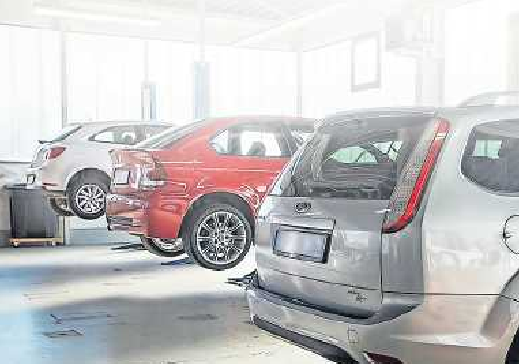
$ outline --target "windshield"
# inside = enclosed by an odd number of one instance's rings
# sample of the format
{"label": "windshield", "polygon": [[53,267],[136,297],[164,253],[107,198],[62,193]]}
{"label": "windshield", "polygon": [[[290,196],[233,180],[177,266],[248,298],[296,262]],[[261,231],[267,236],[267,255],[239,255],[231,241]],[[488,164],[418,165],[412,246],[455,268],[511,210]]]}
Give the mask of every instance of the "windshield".
{"label": "windshield", "polygon": [[40,143],[53,143],[63,141],[81,129],[81,125],[71,125],[62,129],[58,132],[53,135],[49,138],[44,140],[41,140]]}
{"label": "windshield", "polygon": [[188,124],[183,126],[174,126],[136,145],[136,148],[151,149],[160,149],[167,148],[175,142],[186,136],[199,128],[204,125],[205,125],[204,120],[200,120]]}

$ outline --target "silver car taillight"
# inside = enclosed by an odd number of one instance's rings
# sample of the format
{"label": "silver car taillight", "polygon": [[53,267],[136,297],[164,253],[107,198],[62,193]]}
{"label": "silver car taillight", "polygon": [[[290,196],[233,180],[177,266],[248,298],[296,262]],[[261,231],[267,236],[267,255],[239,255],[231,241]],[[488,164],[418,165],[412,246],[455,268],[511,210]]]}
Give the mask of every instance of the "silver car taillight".
{"label": "silver car taillight", "polygon": [[448,121],[443,119],[434,119],[430,126],[426,128],[418,144],[412,153],[403,171],[395,189],[391,197],[382,229],[383,233],[394,233],[403,229],[412,221],[418,210],[429,180],[434,168],[439,154],[450,129],[450,125]]}

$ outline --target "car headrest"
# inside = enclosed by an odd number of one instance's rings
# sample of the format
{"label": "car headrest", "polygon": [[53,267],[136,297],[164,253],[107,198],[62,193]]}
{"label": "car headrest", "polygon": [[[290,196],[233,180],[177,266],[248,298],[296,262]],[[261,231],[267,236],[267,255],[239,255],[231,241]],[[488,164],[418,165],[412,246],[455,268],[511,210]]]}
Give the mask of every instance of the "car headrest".
{"label": "car headrest", "polygon": [[266,147],[264,143],[260,141],[255,141],[251,146],[247,154],[249,156],[264,157],[266,154]]}

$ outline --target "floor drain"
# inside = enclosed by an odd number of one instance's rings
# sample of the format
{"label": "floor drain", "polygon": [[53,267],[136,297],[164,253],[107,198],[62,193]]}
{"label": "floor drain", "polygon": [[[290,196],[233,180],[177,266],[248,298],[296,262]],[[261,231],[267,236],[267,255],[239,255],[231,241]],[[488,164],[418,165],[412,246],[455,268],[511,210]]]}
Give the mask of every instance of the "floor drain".
{"label": "floor drain", "polygon": [[62,331],[43,332],[42,334],[47,337],[52,339],[68,337],[82,336],[82,335],[79,331],[75,330],[60,330]]}
{"label": "floor drain", "polygon": [[180,320],[191,321],[208,321],[217,320],[218,318],[217,316],[210,314],[196,314],[198,315],[183,316],[179,316],[176,318]]}

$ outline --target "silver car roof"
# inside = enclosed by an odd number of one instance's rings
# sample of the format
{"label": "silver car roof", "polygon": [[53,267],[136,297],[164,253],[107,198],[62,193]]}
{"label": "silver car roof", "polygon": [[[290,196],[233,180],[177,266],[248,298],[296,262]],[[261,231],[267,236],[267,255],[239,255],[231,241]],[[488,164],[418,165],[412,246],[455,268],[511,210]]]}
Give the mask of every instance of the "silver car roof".
{"label": "silver car roof", "polygon": [[327,117],[323,120],[321,125],[328,125],[336,123],[345,122],[349,120],[385,117],[404,117],[423,116],[438,117],[447,119],[453,127],[461,127],[459,126],[471,127],[485,122],[510,119],[519,119],[519,106],[472,106],[470,107],[436,108],[383,108],[361,109],[342,112]]}

